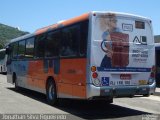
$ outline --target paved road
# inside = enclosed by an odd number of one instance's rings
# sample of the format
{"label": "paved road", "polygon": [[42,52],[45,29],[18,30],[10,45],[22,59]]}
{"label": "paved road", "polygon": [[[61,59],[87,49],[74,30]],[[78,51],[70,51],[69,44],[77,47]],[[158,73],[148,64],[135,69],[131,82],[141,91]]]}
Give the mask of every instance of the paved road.
{"label": "paved road", "polygon": [[14,86],[6,82],[6,76],[4,75],[0,75],[0,114],[69,114],[68,119],[99,119],[106,119],[127,120],[142,120],[142,116],[144,117],[145,115],[152,114],[160,114],[160,97],[158,96],[143,97],[137,96],[133,98],[115,98],[113,104],[108,105],[104,103],[96,102],[92,102],[73,100],[63,100],[65,99],[60,100],[60,104],[56,107],[49,106],[46,102],[45,95],[35,92],[28,90],[15,91]]}

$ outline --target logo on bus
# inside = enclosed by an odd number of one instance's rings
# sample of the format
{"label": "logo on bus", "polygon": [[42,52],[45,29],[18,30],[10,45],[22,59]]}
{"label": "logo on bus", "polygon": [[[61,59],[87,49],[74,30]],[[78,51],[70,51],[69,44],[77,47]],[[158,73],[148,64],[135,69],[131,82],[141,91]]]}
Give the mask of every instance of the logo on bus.
{"label": "logo on bus", "polygon": [[134,44],[139,45],[147,45],[147,37],[145,36],[139,36],[141,37],[135,36],[134,40],[133,41]]}

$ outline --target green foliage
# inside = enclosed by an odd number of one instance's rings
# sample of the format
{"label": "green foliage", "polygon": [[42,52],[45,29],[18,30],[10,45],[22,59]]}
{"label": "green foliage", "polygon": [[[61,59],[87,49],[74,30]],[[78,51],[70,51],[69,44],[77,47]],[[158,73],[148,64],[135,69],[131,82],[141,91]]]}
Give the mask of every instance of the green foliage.
{"label": "green foliage", "polygon": [[28,34],[28,32],[21,31],[16,28],[12,27],[2,24],[0,24],[0,49],[2,49],[5,45],[7,43],[12,39],[22,36],[26,34]]}

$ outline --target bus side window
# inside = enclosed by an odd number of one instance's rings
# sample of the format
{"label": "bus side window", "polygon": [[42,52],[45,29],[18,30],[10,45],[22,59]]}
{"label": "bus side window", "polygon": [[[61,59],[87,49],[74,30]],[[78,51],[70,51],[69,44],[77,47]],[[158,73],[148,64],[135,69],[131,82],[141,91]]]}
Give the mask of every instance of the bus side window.
{"label": "bus side window", "polygon": [[54,31],[56,32],[51,32],[47,34],[46,47],[45,53],[45,57],[55,57],[59,56],[59,51],[60,47],[59,49],[60,45],[60,31]]}
{"label": "bus side window", "polygon": [[73,27],[69,27],[62,30],[62,37],[61,48],[62,46],[60,53],[61,56],[68,57],[74,57],[78,56],[79,49],[78,45],[79,33],[79,26],[71,26]]}
{"label": "bus side window", "polygon": [[34,54],[34,38],[30,38],[26,40],[26,52],[25,57],[28,58],[33,58]]}
{"label": "bus side window", "polygon": [[80,55],[81,57],[85,57],[87,52],[87,46],[88,32],[88,21],[88,20],[81,23],[80,32]]}
{"label": "bus side window", "polygon": [[12,56],[13,50],[12,52],[13,45],[11,44],[9,45],[8,45],[6,49],[7,59],[6,65],[10,65],[12,60]]}
{"label": "bus side window", "polygon": [[5,57],[5,51],[1,51],[0,54],[0,60],[3,60]]}
{"label": "bus side window", "polygon": [[18,42],[16,42],[12,44],[11,47],[12,51],[11,54],[11,58],[13,59],[17,59],[18,55]]}
{"label": "bus side window", "polygon": [[44,57],[45,47],[45,41],[46,35],[45,34],[41,34],[37,36],[36,35],[35,42],[35,58],[43,58]]}
{"label": "bus side window", "polygon": [[23,59],[25,55],[25,40],[21,40],[23,41],[19,41],[18,50],[18,57],[19,59]]}

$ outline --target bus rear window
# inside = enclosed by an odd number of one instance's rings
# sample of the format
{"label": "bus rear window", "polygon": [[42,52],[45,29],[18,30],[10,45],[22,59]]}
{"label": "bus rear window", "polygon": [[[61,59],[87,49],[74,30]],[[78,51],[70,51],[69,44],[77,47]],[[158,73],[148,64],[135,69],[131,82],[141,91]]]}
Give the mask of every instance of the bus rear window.
{"label": "bus rear window", "polygon": [[140,29],[145,29],[145,23],[141,21],[135,21],[135,28]]}

